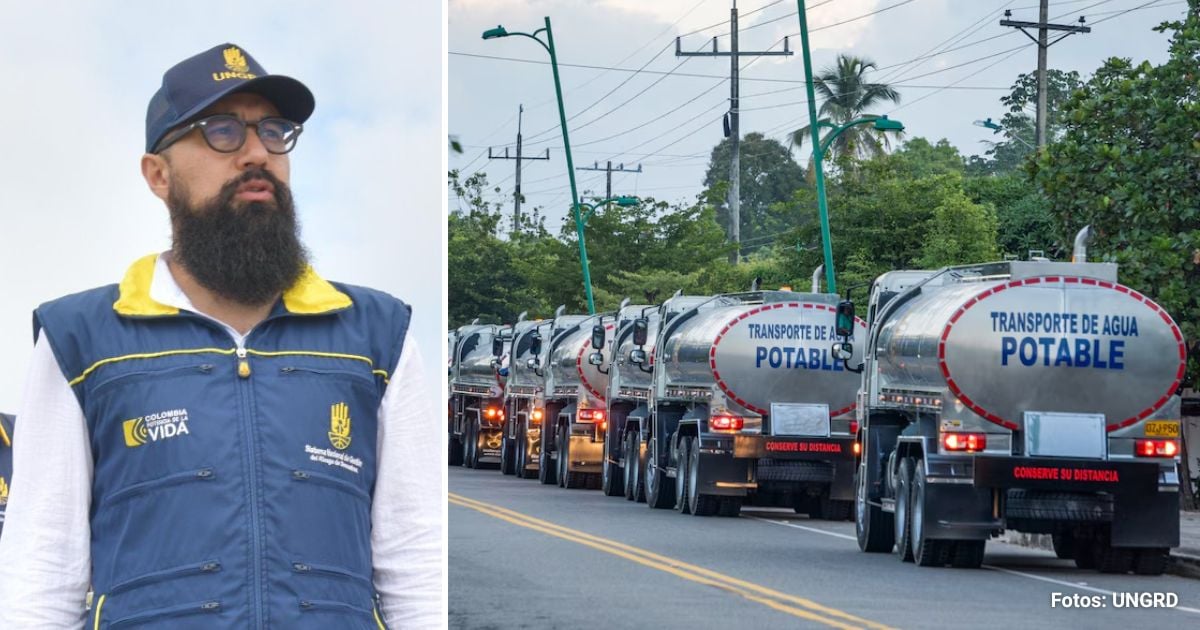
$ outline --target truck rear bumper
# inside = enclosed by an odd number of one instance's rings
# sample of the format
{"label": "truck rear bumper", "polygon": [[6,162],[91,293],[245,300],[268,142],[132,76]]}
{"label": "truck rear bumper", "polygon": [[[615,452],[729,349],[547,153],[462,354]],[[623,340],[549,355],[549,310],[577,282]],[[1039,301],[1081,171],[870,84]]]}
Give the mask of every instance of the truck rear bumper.
{"label": "truck rear bumper", "polygon": [[[968,475],[930,476],[926,497],[925,522],[933,538],[983,539],[993,530],[1007,528],[1036,533],[1050,533],[1076,526],[1109,528],[1114,547],[1177,547],[1179,540],[1179,507],[1178,486],[1160,483],[1160,468],[1158,462],[1104,461],[989,456],[974,458],[973,466],[960,466],[965,461],[955,458],[954,471]],[[946,470],[947,457],[928,462],[931,475]],[[1018,493],[1022,503],[1009,506],[1010,490]]]}
{"label": "truck rear bumper", "polygon": [[828,486],[830,498],[837,500],[852,500],[854,495],[854,471],[853,438],[808,438],[761,436],[727,436],[706,434],[701,438],[700,491],[705,494],[729,496],[742,496],[767,484],[774,486]]}

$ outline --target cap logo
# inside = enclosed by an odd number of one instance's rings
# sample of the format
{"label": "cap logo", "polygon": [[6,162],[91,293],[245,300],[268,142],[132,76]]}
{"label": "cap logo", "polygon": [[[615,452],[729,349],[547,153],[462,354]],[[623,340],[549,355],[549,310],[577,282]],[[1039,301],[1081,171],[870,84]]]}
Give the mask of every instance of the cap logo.
{"label": "cap logo", "polygon": [[212,76],[214,81],[220,81],[228,79],[254,79],[257,75],[250,72],[248,63],[241,50],[236,47],[230,47],[223,51],[225,66],[230,72],[214,72]]}

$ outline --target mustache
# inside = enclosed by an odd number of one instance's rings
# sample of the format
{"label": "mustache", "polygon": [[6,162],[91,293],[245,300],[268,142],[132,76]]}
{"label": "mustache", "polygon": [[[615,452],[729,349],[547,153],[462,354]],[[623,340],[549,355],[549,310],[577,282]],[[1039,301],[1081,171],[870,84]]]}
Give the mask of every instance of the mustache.
{"label": "mustache", "polygon": [[[263,180],[271,184],[273,188],[274,204],[275,208],[286,207],[291,203],[291,193],[289,187],[271,172],[263,168],[252,168],[222,185],[216,197],[216,203],[224,207],[233,207],[234,199],[240,186],[255,180]],[[254,202],[255,206],[263,202]]]}

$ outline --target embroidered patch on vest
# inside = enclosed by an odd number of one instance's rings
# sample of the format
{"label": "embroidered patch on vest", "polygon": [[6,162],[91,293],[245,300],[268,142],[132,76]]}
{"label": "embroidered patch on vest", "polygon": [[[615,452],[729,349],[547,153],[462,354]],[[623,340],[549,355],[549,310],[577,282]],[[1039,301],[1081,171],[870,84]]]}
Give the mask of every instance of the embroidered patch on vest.
{"label": "embroidered patch on vest", "polygon": [[349,446],[351,439],[350,433],[351,425],[351,421],[348,406],[344,401],[331,406],[330,432],[328,434],[331,443],[337,450],[344,450]]}
{"label": "embroidered patch on vest", "polygon": [[153,442],[182,435],[190,434],[188,427],[188,411],[184,409],[174,409],[126,420],[122,423],[125,445],[130,448],[141,446],[149,442]]}

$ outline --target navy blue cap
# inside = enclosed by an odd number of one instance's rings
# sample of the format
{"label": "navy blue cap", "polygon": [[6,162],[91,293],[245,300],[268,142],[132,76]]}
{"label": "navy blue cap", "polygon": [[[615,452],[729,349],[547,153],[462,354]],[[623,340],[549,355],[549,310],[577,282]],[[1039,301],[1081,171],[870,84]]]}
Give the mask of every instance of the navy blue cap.
{"label": "navy blue cap", "polygon": [[194,119],[200,112],[222,98],[231,94],[247,92],[261,95],[273,103],[283,117],[302,124],[311,116],[315,106],[315,100],[310,90],[296,79],[280,75],[271,75],[243,49],[229,42],[212,48],[182,61],[171,68],[163,76],[162,85],[149,102],[146,121],[146,152],[150,153],[167,132]]}

